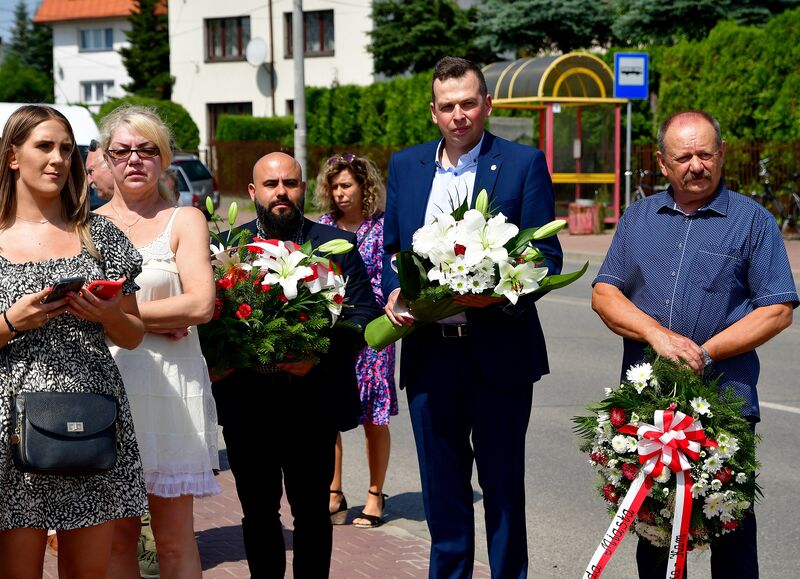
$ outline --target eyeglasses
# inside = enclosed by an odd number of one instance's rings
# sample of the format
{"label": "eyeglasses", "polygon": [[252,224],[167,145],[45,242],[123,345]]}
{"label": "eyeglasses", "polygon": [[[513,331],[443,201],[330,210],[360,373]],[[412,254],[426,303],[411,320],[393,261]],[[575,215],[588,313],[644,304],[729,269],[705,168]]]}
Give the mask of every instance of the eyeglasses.
{"label": "eyeglasses", "polygon": [[344,163],[349,165],[351,163],[356,159],[356,155],[349,153],[345,153],[347,154],[334,156],[328,159],[327,164],[330,165],[334,165],[340,163]]}
{"label": "eyeglasses", "polygon": [[160,150],[156,147],[145,147],[143,148],[131,148],[109,149],[106,151],[112,159],[119,160],[128,160],[135,151],[140,159],[149,159],[160,155]]}

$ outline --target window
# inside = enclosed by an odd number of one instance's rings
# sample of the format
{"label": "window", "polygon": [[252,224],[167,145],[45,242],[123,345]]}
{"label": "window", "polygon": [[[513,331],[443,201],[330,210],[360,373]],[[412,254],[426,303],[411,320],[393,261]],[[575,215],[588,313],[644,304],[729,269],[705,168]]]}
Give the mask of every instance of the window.
{"label": "window", "polygon": [[101,104],[106,102],[108,93],[114,85],[114,81],[108,80],[106,81],[87,81],[81,82],[81,90],[82,100],[88,104]]}
{"label": "window", "polygon": [[206,36],[206,61],[244,61],[246,48],[250,38],[250,16],[239,17],[211,19],[205,20]]}
{"label": "window", "polygon": [[252,102],[237,102],[235,103],[210,103],[207,105],[208,117],[208,142],[216,141],[216,130],[219,117],[223,114],[240,115],[252,115]]}
{"label": "window", "polygon": [[79,30],[79,41],[80,51],[108,51],[113,50],[113,28],[100,28],[98,29]]}
{"label": "window", "polygon": [[[333,10],[304,12],[304,31],[305,35],[304,50],[304,56],[334,56],[334,33]],[[284,19],[286,44],[285,49],[286,58],[291,58],[293,54],[292,47],[292,13],[284,13]]]}

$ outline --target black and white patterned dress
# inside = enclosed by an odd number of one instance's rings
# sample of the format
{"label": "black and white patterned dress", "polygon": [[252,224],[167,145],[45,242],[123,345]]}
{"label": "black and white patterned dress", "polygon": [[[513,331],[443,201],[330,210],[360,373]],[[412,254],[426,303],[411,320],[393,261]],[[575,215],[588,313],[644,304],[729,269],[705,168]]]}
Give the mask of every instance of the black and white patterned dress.
{"label": "black and white patterned dress", "polygon": [[[64,530],[87,527],[122,517],[140,516],[146,512],[147,502],[138,450],[129,405],[120,374],[109,352],[101,324],[82,320],[66,312],[37,329],[18,333],[12,341],[0,350],[0,491],[0,531],[15,528],[38,528]],[[11,397],[17,391],[92,392],[114,394],[115,389],[119,391],[118,458],[116,466],[109,472],[81,477],[26,474],[16,469],[11,458]],[[63,277],[78,275],[85,276],[87,280],[128,278],[122,290],[127,296],[138,289],[133,281],[141,270],[141,257],[122,232],[102,216],[91,215],[91,237],[103,259],[97,260],[84,248],[78,256],[36,262],[12,263],[0,254],[0,311],[7,309],[23,295],[39,291]]]}

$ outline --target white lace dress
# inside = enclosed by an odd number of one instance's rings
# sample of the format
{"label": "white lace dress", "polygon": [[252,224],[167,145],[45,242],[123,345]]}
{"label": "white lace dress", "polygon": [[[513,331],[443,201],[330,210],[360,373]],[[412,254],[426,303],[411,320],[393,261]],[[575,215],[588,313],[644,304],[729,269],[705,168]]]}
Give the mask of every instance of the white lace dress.
{"label": "white lace dress", "polygon": [[[147,493],[163,497],[176,497],[182,495],[205,496],[221,492],[211,469],[219,469],[217,433],[217,417],[207,367],[201,351],[196,327],[190,327],[188,336],[175,341],[154,333],[146,333],[143,342],[134,351],[111,347],[111,351],[121,373],[130,401],[136,435],[141,456]],[[182,294],[174,253],[170,248],[172,226],[179,209],[175,209],[163,232],[146,246],[137,248],[143,257],[142,272],[135,280],[141,289],[136,293],[139,304]]]}

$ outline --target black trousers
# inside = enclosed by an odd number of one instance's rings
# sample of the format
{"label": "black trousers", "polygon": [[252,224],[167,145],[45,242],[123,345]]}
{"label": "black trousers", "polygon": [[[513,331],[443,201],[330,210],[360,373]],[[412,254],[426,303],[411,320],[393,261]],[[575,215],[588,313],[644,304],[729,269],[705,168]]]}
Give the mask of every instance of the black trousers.
{"label": "black trousers", "polygon": [[261,374],[261,383],[249,383],[245,404],[237,404],[237,417],[228,411],[222,430],[244,517],[242,523],[245,550],[251,575],[255,579],[284,577],[286,564],[284,539],[279,512],[284,485],[294,521],[293,546],[293,574],[296,579],[321,579],[328,578],[332,546],[332,530],[329,511],[329,487],[333,477],[336,430],[325,422],[304,414],[303,393],[289,384],[263,384],[264,378]]}

